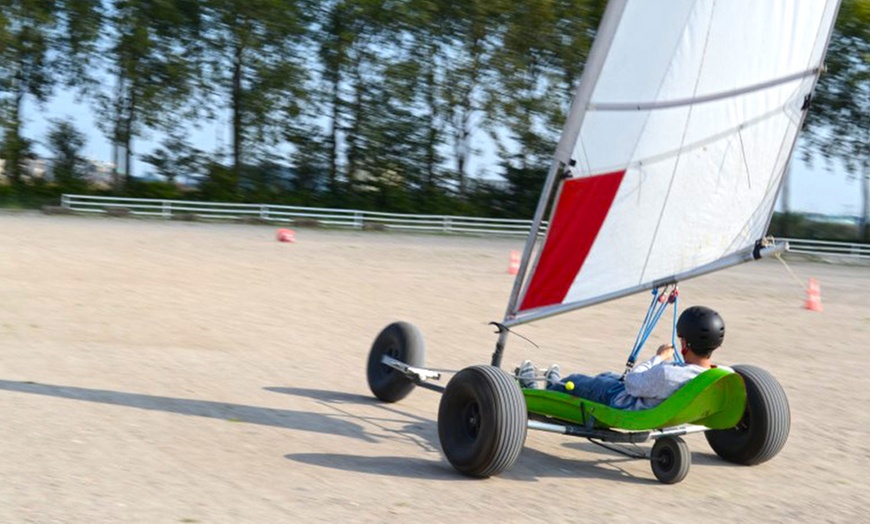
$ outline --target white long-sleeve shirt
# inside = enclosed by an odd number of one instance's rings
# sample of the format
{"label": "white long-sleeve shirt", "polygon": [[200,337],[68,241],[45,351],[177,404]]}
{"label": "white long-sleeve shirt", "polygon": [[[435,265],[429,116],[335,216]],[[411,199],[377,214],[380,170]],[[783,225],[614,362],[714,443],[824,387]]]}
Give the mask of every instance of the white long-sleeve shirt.
{"label": "white long-sleeve shirt", "polygon": [[657,355],[637,366],[624,377],[625,389],[617,394],[611,402],[612,406],[622,409],[639,410],[647,409],[657,406],[683,385],[706,370],[703,366],[692,364],[684,364],[671,361],[665,361]]}

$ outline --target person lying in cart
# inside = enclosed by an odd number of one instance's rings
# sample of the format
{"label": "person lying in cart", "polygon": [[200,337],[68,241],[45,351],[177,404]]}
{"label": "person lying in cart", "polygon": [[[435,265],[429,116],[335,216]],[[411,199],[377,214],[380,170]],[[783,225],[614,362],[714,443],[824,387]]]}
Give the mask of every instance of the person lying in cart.
{"label": "person lying in cart", "polygon": [[[613,372],[607,372],[592,376],[577,373],[561,378],[558,364],[551,366],[545,373],[547,389],[566,393],[619,409],[642,410],[655,407],[666,399],[683,385],[703,372],[715,366],[711,360],[713,351],[722,345],[725,331],[724,321],[716,311],[702,306],[694,306],[685,310],[680,316],[677,323],[677,333],[684,362],[673,362],[675,348],[670,344],[660,346],[653,357],[639,365],[623,376]],[[525,360],[517,372],[521,388],[537,388],[536,369],[530,360]]]}

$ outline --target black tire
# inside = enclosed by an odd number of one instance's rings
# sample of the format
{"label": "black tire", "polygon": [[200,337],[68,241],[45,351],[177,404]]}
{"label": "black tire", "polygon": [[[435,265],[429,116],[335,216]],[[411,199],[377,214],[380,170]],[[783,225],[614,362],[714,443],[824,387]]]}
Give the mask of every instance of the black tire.
{"label": "black tire", "polygon": [[496,475],[512,466],[519,456],[524,445],[527,432],[527,410],[524,397],[515,379],[499,368],[491,366],[473,366],[460,371],[449,382],[440,402],[438,416],[438,429],[441,446],[446,457],[456,470],[471,477],[484,478]]}
{"label": "black tire", "polygon": [[688,446],[681,437],[663,437],[656,440],[651,452],[651,465],[653,473],[660,482],[667,484],[674,484],[683,480],[688,474],[691,463],[691,454]]}
{"label": "black tire", "polygon": [[734,428],[722,430],[712,430],[705,433],[708,442],[715,453],[728,462],[744,465],[755,465],[768,461],[778,454],[786,443],[790,428],[790,410],[785,392],[773,376],[761,368],[749,365],[732,366],[744,379],[747,396],[747,405],[742,419]]}
{"label": "black tire", "polygon": [[370,350],[367,367],[367,378],[370,389],[377,398],[386,402],[395,402],[404,398],[414,389],[415,385],[405,374],[381,362],[382,356],[387,355],[414,367],[423,367],[425,359],[425,345],[420,330],[408,322],[395,322],[384,328],[376,338]]}

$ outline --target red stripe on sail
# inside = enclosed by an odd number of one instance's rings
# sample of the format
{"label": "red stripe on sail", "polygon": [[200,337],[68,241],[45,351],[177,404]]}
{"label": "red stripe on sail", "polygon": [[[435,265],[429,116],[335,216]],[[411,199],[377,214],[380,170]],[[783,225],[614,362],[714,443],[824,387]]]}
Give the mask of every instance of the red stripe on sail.
{"label": "red stripe on sail", "polygon": [[563,185],[555,214],[549,228],[546,242],[520,309],[525,310],[562,303],[578,273],[582,267],[603,224],[626,171],[611,173],[566,181]]}

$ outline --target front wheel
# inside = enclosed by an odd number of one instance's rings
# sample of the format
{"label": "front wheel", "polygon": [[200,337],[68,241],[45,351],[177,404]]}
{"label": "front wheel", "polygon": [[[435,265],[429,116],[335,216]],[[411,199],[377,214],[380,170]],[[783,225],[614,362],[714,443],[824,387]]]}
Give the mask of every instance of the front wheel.
{"label": "front wheel", "polygon": [[405,322],[395,322],[384,328],[375,340],[370,351],[367,364],[367,378],[370,389],[377,398],[386,402],[396,402],[407,396],[416,385],[403,373],[382,363],[382,357],[386,355],[411,366],[423,367],[425,359],[425,347],[422,335],[418,328],[412,324]]}
{"label": "front wheel", "polygon": [[740,422],[734,428],[708,431],[704,434],[712,449],[724,460],[741,465],[754,465],[768,461],[778,454],[786,443],[790,428],[790,410],[785,392],[773,376],[763,369],[749,365],[740,365],[732,367],[744,380],[746,391],[746,409]]}
{"label": "front wheel", "polygon": [[514,378],[501,369],[493,366],[473,366],[459,371],[447,385],[439,405],[438,420],[439,439],[446,458],[460,472],[471,477],[484,478],[497,474],[512,466],[519,456],[524,444],[527,432],[527,410],[524,397]]}
{"label": "front wheel", "polygon": [[651,465],[653,473],[660,482],[667,484],[674,484],[680,482],[687,476],[691,463],[691,454],[688,446],[681,437],[663,437],[656,440],[651,452]]}

